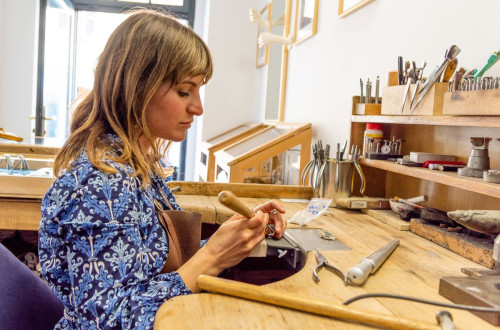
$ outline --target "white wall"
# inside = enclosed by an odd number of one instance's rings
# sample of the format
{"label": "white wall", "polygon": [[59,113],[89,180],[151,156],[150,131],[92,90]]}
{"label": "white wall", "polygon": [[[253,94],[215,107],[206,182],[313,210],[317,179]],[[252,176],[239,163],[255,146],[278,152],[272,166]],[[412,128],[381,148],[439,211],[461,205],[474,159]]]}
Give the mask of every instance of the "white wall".
{"label": "white wall", "polygon": [[260,85],[255,83],[264,70],[255,69],[257,25],[249,21],[249,10],[257,0],[240,0],[236,1],[226,0],[211,0],[209,8],[209,19],[206,41],[212,53],[215,67],[213,78],[205,88],[205,97],[204,104],[205,112],[203,118],[203,139],[208,139],[243,122],[259,120],[258,114],[263,103],[259,92]]}
{"label": "white wall", "polygon": [[35,113],[36,93],[36,85],[37,49],[39,13],[37,0],[1,0],[0,5],[0,119],[0,126],[6,130],[27,139],[32,135],[31,131],[34,123],[28,118]]}
{"label": "white wall", "polygon": [[[377,0],[359,11],[343,19],[336,18],[338,0],[320,0],[318,35],[290,49],[289,57],[285,121],[309,121],[313,123],[314,139],[321,138],[326,143],[342,142],[348,137],[352,95],[359,95],[359,78],[375,79],[379,74],[385,86],[388,71],[395,69],[398,56],[419,62],[425,59],[428,63],[427,73],[435,67],[450,44],[457,44],[462,50],[458,57],[460,66],[482,68],[491,53],[498,50],[499,42],[496,25],[500,11],[500,1],[496,0]],[[248,19],[249,8],[262,9],[265,0],[197,0],[197,10],[204,11],[207,16],[198,29],[208,43],[214,57],[215,69],[214,77],[205,88],[205,114],[199,122],[197,141],[208,138],[244,122],[263,120],[266,68],[255,69],[255,61],[257,26]],[[0,0],[0,127],[26,137],[31,135],[32,122],[28,118],[34,111],[36,96],[36,69],[38,10],[38,0]],[[496,64],[487,75],[500,76],[500,64]],[[188,164],[199,162],[197,153],[188,158]]]}
{"label": "white wall", "polygon": [[[285,121],[311,121],[313,125],[313,140],[320,138],[331,145],[349,139],[351,106],[352,95],[359,95],[359,78],[373,80],[380,74],[382,86],[387,84],[387,71],[397,70],[397,58],[400,54],[404,60],[414,60],[419,64],[423,60],[428,61],[425,73],[429,74],[443,57],[446,49],[455,43],[462,50],[458,57],[458,65],[470,69],[475,68],[482,69],[491,53],[500,49],[500,39],[496,31],[500,8],[500,0],[478,0],[474,1],[458,0],[377,0],[364,8],[343,19],[336,18],[338,1],[320,0],[318,28],[317,35],[290,50],[285,113]],[[500,64],[497,63],[486,75],[500,76]]]}
{"label": "white wall", "polygon": [[[446,49],[456,43],[462,50],[458,57],[460,67],[481,69],[493,51],[499,50],[500,45],[496,27],[500,10],[500,0],[478,0],[474,1],[458,0],[377,0],[364,8],[342,19],[337,18],[338,0],[319,0],[318,34],[291,49],[289,55],[285,109],[285,121],[305,121],[313,123],[313,140],[320,139],[329,144],[342,143],[349,138],[350,130],[351,100],[353,95],[359,95],[359,78],[375,80],[378,74],[381,78],[381,87],[386,85],[388,71],[397,70],[397,57],[401,55],[406,60],[427,61],[426,74],[430,73],[442,58]],[[210,21],[206,39],[214,57],[215,73],[205,90],[205,113],[203,117],[203,139],[206,139],[246,121],[264,121],[266,67],[255,69],[256,24],[248,21],[248,9],[262,10],[267,0],[204,0],[210,2]],[[500,76],[500,63],[489,71],[488,75]]]}

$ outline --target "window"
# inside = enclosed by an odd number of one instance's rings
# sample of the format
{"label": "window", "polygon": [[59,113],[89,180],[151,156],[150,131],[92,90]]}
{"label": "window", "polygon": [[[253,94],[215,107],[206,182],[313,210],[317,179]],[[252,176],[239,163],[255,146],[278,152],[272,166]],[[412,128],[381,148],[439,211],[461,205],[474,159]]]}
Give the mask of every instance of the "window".
{"label": "window", "polygon": [[[40,38],[39,60],[43,68],[39,73],[35,132],[35,136],[42,136],[54,138],[60,141],[65,141],[69,133],[68,128],[68,108],[72,101],[83,91],[91,89],[93,85],[93,74],[97,59],[102,51],[111,32],[125,19],[126,15],[119,14],[137,5],[145,7],[163,7],[177,15],[182,23],[187,25],[192,24],[194,17],[194,0],[51,0],[41,0],[40,21],[40,29],[46,32]],[[177,180],[184,180],[185,164],[186,140],[181,143],[173,143],[169,152],[168,161],[179,170]]]}

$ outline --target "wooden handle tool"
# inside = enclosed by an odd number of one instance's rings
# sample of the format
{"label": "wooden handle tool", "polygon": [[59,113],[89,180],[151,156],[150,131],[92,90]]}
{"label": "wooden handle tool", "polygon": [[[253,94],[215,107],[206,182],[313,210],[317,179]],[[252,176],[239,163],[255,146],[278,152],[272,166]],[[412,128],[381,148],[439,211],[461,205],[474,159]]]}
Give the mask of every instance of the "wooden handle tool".
{"label": "wooden handle tool", "polygon": [[200,275],[197,280],[197,285],[199,289],[241,298],[310,313],[372,325],[384,327],[392,329],[441,329],[440,326],[411,319],[390,315],[385,315],[359,310],[346,306],[326,301],[301,297],[265,287],[204,275]]}
{"label": "wooden handle tool", "polygon": [[399,198],[396,196],[392,199],[396,202],[400,202],[409,205],[418,209],[423,209],[424,207],[424,206],[414,203],[413,203],[401,198]]}
{"label": "wooden handle tool", "polygon": [[456,58],[452,59],[454,60],[449,61],[444,71],[443,76],[442,82],[448,82],[453,75],[457,67],[458,61],[458,59]]}
{"label": "wooden handle tool", "polygon": [[221,203],[235,212],[240,214],[248,218],[252,217],[253,213],[252,209],[250,208],[246,205],[237,197],[230,191],[225,190],[227,191],[221,191],[218,196],[218,198]]}
{"label": "wooden handle tool", "polygon": [[[230,191],[221,191],[218,196],[219,201],[224,205],[229,208],[233,211],[242,215],[248,218],[252,217],[254,213],[251,208],[246,205],[243,201],[236,196]],[[249,256],[250,257],[267,257],[267,244],[264,239],[258,244],[254,247]]]}

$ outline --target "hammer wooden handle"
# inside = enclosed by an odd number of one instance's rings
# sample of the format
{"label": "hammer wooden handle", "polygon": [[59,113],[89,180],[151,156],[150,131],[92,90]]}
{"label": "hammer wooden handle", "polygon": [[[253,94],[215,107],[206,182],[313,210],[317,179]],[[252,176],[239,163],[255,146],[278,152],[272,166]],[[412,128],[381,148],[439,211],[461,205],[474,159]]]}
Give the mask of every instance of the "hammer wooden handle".
{"label": "hammer wooden handle", "polygon": [[253,211],[243,202],[230,191],[226,191],[219,192],[218,198],[221,203],[235,212],[240,214],[248,218],[252,217],[253,213]]}
{"label": "hammer wooden handle", "polygon": [[393,329],[430,329],[437,330],[442,328],[440,326],[415,320],[389,315],[378,314],[354,309],[350,307],[329,302],[292,295],[276,290],[265,287],[214,277],[206,275],[200,275],[197,280],[197,285],[199,289],[265,303],[320,315],[358,322],[365,324],[380,326]]}

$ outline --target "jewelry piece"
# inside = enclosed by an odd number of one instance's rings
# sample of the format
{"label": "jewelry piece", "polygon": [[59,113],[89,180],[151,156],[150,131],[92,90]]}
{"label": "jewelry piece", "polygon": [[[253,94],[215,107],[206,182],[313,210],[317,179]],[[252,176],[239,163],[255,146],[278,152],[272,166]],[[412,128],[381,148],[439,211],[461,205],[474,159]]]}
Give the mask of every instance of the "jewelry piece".
{"label": "jewelry piece", "polygon": [[275,233],[275,225],[273,224],[268,224],[265,229],[265,235],[268,236],[273,236]]}

